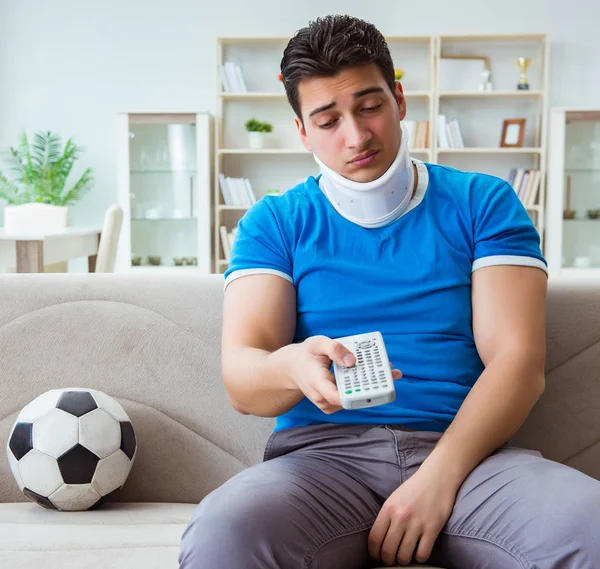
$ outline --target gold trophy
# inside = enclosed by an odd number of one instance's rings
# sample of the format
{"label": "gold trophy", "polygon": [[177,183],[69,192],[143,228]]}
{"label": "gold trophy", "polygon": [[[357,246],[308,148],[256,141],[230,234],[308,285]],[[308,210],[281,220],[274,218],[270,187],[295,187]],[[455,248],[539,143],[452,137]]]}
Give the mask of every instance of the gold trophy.
{"label": "gold trophy", "polygon": [[520,76],[520,80],[517,87],[518,90],[529,90],[529,85],[527,81],[526,73],[533,59],[529,58],[519,57],[517,61],[520,71],[521,75]]}

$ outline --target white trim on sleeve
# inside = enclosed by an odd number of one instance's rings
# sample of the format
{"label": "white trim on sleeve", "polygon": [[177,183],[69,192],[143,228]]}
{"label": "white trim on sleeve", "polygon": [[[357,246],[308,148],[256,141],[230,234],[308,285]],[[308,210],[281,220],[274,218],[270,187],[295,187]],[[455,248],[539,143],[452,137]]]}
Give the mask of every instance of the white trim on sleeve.
{"label": "white trim on sleeve", "polygon": [[472,268],[472,272],[473,272],[480,268],[489,266],[502,265],[531,266],[542,269],[548,275],[548,270],[546,264],[542,261],[534,257],[511,255],[497,255],[495,256],[489,256],[480,258],[474,261]]}
{"label": "white trim on sleeve", "polygon": [[225,281],[224,286],[224,291],[232,281],[245,276],[256,274],[269,274],[273,275],[278,276],[287,280],[293,284],[293,279],[287,274],[281,271],[276,270],[272,269],[262,268],[255,268],[251,269],[242,269],[234,271],[230,273]]}

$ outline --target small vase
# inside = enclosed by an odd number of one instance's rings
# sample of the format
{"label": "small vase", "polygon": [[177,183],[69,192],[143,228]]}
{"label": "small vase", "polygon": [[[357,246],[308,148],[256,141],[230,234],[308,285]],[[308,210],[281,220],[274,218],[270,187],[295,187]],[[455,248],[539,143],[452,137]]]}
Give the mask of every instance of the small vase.
{"label": "small vase", "polygon": [[252,149],[262,149],[265,147],[266,133],[254,131],[248,132],[249,146]]}

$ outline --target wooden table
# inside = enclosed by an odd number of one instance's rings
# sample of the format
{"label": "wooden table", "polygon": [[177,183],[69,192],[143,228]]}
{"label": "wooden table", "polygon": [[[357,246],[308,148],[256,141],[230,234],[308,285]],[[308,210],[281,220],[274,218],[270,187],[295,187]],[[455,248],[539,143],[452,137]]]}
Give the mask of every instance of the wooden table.
{"label": "wooden table", "polygon": [[101,228],[68,228],[61,233],[45,234],[26,233],[22,234],[6,234],[3,228],[0,228],[0,267],[16,267],[16,273],[44,273],[44,264],[48,265],[82,257],[88,257],[88,268],[91,273],[95,271],[96,260],[101,232]]}

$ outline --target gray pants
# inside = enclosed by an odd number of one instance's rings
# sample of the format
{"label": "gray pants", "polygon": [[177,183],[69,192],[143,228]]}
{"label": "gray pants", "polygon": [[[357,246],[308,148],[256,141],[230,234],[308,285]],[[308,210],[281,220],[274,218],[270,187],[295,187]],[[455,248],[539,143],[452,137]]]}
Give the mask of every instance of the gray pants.
{"label": "gray pants", "polygon": [[[440,438],[440,433],[417,431],[400,426],[334,425],[316,425],[275,432],[268,441],[264,462],[242,472],[206,497],[198,507],[182,538],[180,569],[360,569],[379,566],[368,558],[367,537],[383,503],[395,489],[414,474]],[[600,482],[571,468],[543,458],[540,453],[505,445],[479,465],[467,478],[461,487],[451,516],[438,538],[428,564],[450,569],[600,569]]]}

